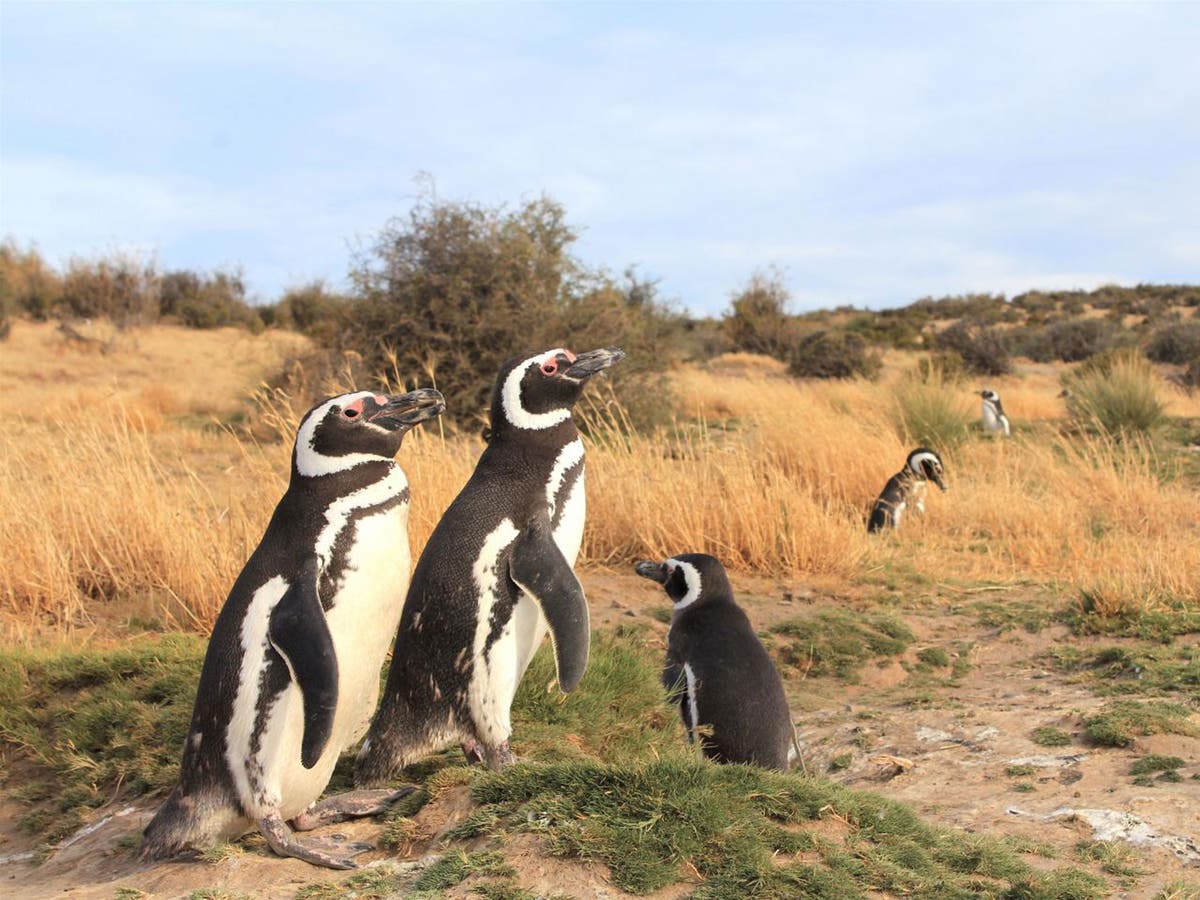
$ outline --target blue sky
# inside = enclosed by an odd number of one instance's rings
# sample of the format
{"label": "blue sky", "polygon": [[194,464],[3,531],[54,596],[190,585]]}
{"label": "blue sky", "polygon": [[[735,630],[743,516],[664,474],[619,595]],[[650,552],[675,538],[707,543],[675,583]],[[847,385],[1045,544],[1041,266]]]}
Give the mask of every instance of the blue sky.
{"label": "blue sky", "polygon": [[544,192],[562,202],[582,233],[575,252],[586,261],[618,271],[633,263],[679,303],[697,312],[718,312],[756,269],[779,266],[799,309],[847,303],[878,308],[933,294],[1200,280],[1200,4],[507,4],[35,4],[6,0],[0,7],[0,233],[36,243],[53,261],[122,247],[155,254],[162,267],[243,266],[251,291],[263,300],[314,276],[342,283],[353,249],[414,202],[420,172],[432,175],[439,197],[511,204]]}

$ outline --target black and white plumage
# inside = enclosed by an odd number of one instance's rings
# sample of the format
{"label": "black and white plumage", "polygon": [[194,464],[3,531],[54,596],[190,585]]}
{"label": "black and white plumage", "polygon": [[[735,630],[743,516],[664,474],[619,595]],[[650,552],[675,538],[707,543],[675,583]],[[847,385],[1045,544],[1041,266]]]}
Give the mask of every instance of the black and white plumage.
{"label": "black and white plumage", "polygon": [[943,491],[948,490],[944,478],[944,468],[940,456],[934,451],[921,446],[910,453],[903,469],[890,478],[874,504],[868,523],[868,532],[875,532],[890,528],[898,528],[907,509],[911,506],[919,513],[925,513],[924,500],[928,481],[933,481]]}
{"label": "black and white plumage", "polygon": [[522,676],[548,630],[553,641],[560,689],[570,692],[583,675],[588,656],[589,614],[583,590],[572,570],[582,539],[585,514],[584,451],[571,411],[589,378],[625,357],[620,350],[596,350],[577,357],[562,348],[510,360],[502,366],[492,394],[490,439],[469,481],[444,514],[417,562],[396,641],[384,695],[358,759],[355,782],[368,785],[384,781],[404,766],[459,740],[469,757],[497,767],[509,762],[510,708]]}
{"label": "black and white plumage", "polygon": [[751,764],[786,771],[795,735],[781,677],[744,612],[737,604],[722,563],[707,554],[684,554],[664,561],[637,563],[636,573],[662,585],[674,604],[662,683],[676,695],[689,742],[699,743],[705,756],[718,762]]}
{"label": "black and white plumage", "polygon": [[146,829],[142,854],[156,859],[206,847],[259,827],[277,853],[340,869],[354,866],[344,850],[296,840],[286,822],[302,830],[352,815],[375,812],[396,794],[350,795],[315,803],[327,785],[340,753],[365,731],[378,694],[379,674],[404,601],[410,566],[407,531],[409,488],[404,471],[393,461],[407,429],[444,411],[444,400],[437,391],[421,390],[394,397],[359,391],[329,399],[307,413],[297,431],[288,489],[275,509],[264,536],[237,579],[213,627],[184,750],[179,782]]}
{"label": "black and white plumage", "polygon": [[1011,436],[1011,428],[1009,420],[1003,408],[999,395],[994,390],[986,389],[979,392],[982,399],[982,424],[985,431],[993,433],[1001,433],[1006,436]]}

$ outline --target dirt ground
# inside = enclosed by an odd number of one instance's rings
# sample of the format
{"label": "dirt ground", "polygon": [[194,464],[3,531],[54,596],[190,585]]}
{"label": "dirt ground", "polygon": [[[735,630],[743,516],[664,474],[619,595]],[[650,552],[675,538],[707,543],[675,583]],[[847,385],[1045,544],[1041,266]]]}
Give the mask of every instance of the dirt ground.
{"label": "dirt ground", "polygon": [[[1164,885],[1180,879],[1200,885],[1200,739],[1167,735],[1142,738],[1131,748],[1094,747],[1080,739],[1080,718],[1105,703],[1084,680],[1049,667],[1041,656],[1062,641],[1081,647],[1120,644],[1122,640],[1078,638],[1059,625],[1035,633],[984,626],[965,608],[971,599],[1018,600],[1007,594],[969,595],[947,591],[936,597],[890,609],[918,635],[906,659],[915,663],[917,650],[934,646],[952,652],[969,644],[970,669],[958,682],[912,675],[897,662],[867,666],[857,684],[793,674],[786,681],[809,770],[908,803],[931,821],[980,833],[1019,835],[1055,848],[1055,864],[1075,863],[1074,846],[1084,839],[1123,837],[1133,845],[1133,862],[1142,874],[1123,879],[1108,875],[1116,897],[1151,897]],[[16,831],[17,805],[0,805],[0,896],[17,898],[111,898],[133,888],[156,897],[187,897],[199,889],[214,889],[208,896],[293,897],[302,885],[345,879],[350,874],[320,870],[295,860],[275,858],[257,840],[220,860],[143,865],[133,855],[134,840],[153,812],[153,804],[114,804],[96,811],[90,824],[43,859],[34,856],[36,841]],[[518,870],[520,885],[536,893],[599,899],[628,896],[610,885],[603,866],[553,858],[542,852],[535,836],[508,837],[505,855]],[[878,610],[850,589],[832,593],[829,587],[743,576],[733,580],[741,602],[759,629],[826,606]],[[585,569],[582,574],[597,628],[639,621],[665,637],[666,627],[651,614],[667,604],[659,590],[630,574]],[[370,851],[357,858],[362,866],[383,866],[414,875],[444,852],[438,837],[468,814],[471,800],[463,787],[428,805],[418,816],[413,844],[402,853]],[[1132,761],[1151,752],[1185,759],[1180,782],[1138,787],[1128,772]],[[321,830],[371,842],[383,826],[369,820]],[[1044,748],[1031,740],[1032,730],[1052,725],[1072,734],[1070,745]],[[663,898],[686,896],[697,884],[682,882],[653,896]],[[1004,770],[1013,765],[1032,767],[1033,775],[1012,778]],[[447,894],[465,897],[466,883]]]}

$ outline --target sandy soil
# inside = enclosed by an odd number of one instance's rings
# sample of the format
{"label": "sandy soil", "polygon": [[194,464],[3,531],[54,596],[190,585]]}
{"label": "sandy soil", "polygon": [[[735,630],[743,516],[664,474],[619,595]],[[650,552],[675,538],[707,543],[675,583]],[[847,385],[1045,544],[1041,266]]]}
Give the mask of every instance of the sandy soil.
{"label": "sandy soil", "polygon": [[[857,685],[828,679],[789,677],[788,689],[810,771],[825,772],[833,758],[850,753],[850,763],[829,777],[909,803],[931,821],[982,833],[1020,835],[1053,846],[1059,862],[1073,862],[1073,847],[1079,840],[1122,834],[1134,843],[1136,862],[1145,873],[1125,882],[1109,877],[1117,897],[1151,897],[1163,885],[1179,878],[1200,884],[1200,739],[1161,735],[1140,739],[1133,748],[1118,749],[1087,746],[1078,735],[1080,718],[1104,703],[1081,680],[1047,667],[1039,657],[1066,639],[1079,646],[1120,643],[1076,638],[1057,625],[1035,634],[984,627],[971,615],[949,612],[952,595],[896,612],[918,635],[910,654],[924,647],[956,648],[969,641],[970,672],[955,686],[919,681],[897,663],[868,667]],[[192,861],[145,866],[137,862],[130,845],[153,811],[153,804],[113,805],[97,811],[88,827],[40,861],[21,857],[35,850],[35,842],[15,830],[18,804],[0,804],[0,894],[9,897],[112,898],[120,888],[135,888],[156,897],[186,896],[203,887],[264,898],[293,897],[302,885],[349,877],[274,856],[253,838],[241,851],[216,862]],[[610,885],[603,866],[556,859],[542,852],[534,836],[509,837],[504,849],[523,886],[537,893],[599,898],[627,896]],[[849,588],[836,597],[825,587],[755,577],[734,579],[740,600],[759,628],[826,606],[872,608]],[[666,627],[650,614],[666,602],[660,592],[632,575],[592,570],[583,573],[597,628],[637,621],[665,636]],[[440,836],[468,813],[471,803],[465,788],[450,792],[420,812],[414,842],[401,853],[371,851],[359,857],[361,865],[382,865],[415,875],[444,851]],[[1150,752],[1187,759],[1180,783],[1138,788],[1128,773],[1131,761]],[[1030,732],[1038,726],[1056,726],[1073,734],[1071,745],[1047,748],[1033,743]],[[370,820],[323,829],[356,840],[373,841],[382,825]],[[654,896],[664,898],[684,897],[697,883],[685,881]],[[1005,775],[1006,766],[1033,765],[1034,775],[1018,778]],[[467,882],[449,896],[466,896]],[[1033,785],[1019,793],[1017,783]]]}

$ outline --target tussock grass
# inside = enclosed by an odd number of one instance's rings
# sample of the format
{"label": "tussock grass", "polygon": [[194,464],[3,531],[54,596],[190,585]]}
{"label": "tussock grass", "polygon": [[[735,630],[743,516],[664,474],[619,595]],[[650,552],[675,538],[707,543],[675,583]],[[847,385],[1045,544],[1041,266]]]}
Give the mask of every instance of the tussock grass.
{"label": "tussock grass", "polygon": [[[891,581],[901,572],[912,584],[1033,582],[1068,594],[1085,594],[1098,618],[1165,609],[1200,597],[1200,502],[1169,447],[1083,434],[1064,435],[1040,424],[1008,442],[972,436],[945,452],[950,493],[931,493],[926,517],[908,517],[901,532],[880,541],[865,534],[865,513],[885,481],[902,466],[913,439],[896,425],[894,398],[912,358],[890,353],[887,376],[879,382],[794,382],[765,365],[679,370],[670,377],[679,413],[674,425],[651,435],[624,431],[624,413],[599,384],[588,390],[597,419],[587,439],[589,510],[582,560],[613,565],[686,551],[713,552],[731,569],[836,581]],[[47,328],[17,322],[0,369],[0,409],[8,425],[0,442],[0,543],[8,549],[0,566],[0,626],[19,639],[42,629],[73,630],[125,617],[206,630],[286,486],[291,433],[300,412],[286,394],[265,392],[257,406],[246,398],[292,347],[271,332],[255,336],[188,331],[184,341],[168,327],[137,332],[105,357],[64,347]],[[416,551],[469,475],[482,446],[476,436],[455,434],[434,422],[409,434],[399,456],[414,490],[409,534]],[[1003,393],[1015,421],[1062,411],[1052,372],[988,382]],[[55,402],[27,402],[47,359],[54,360]],[[972,410],[976,384],[941,384],[950,408]],[[1173,415],[1200,414],[1200,399],[1163,387]]]}
{"label": "tussock grass", "polygon": [[871,794],[846,789],[824,779],[774,773],[743,766],[716,766],[674,757],[640,765],[602,765],[586,763],[522,764],[497,773],[480,773],[472,780],[475,801],[492,810],[505,829],[541,833],[552,853],[606,863],[616,886],[634,893],[648,893],[680,880],[688,872],[703,879],[693,896],[710,898],[771,897],[862,897],[871,892],[928,897],[1102,897],[1103,881],[1073,869],[1037,874],[1004,842],[928,826],[906,807]]}
{"label": "tussock grass", "polygon": [[1094,427],[1112,436],[1151,432],[1166,424],[1166,407],[1159,396],[1162,380],[1149,362],[1136,351],[1114,353],[1082,366],[1065,380],[1069,391],[1068,410],[1071,417],[1084,426]]}
{"label": "tussock grass", "polygon": [[32,766],[37,774],[31,779],[25,769],[16,796],[32,806],[22,823],[27,831],[44,834],[51,843],[77,828],[82,809],[168,787],[176,777],[204,653],[204,641],[192,635],[169,635],[156,638],[142,638],[120,647],[104,649],[31,651],[16,649],[0,650],[0,751],[6,783],[15,765]]}
{"label": "tussock grass", "polygon": [[1118,700],[1108,704],[1095,715],[1085,718],[1083,723],[1085,734],[1091,742],[1103,746],[1126,747],[1135,743],[1137,737],[1160,733],[1194,736],[1200,735],[1200,726],[1193,720],[1192,711],[1187,707],[1179,704],[1161,701],[1143,702],[1128,700]]}
{"label": "tussock grass", "polygon": [[781,623],[771,628],[771,633],[781,639],[774,650],[783,664],[799,668],[805,675],[822,676],[828,675],[854,681],[870,660],[901,656],[915,638],[911,630],[902,622],[890,616],[858,613],[847,610],[823,610],[815,614]]}

